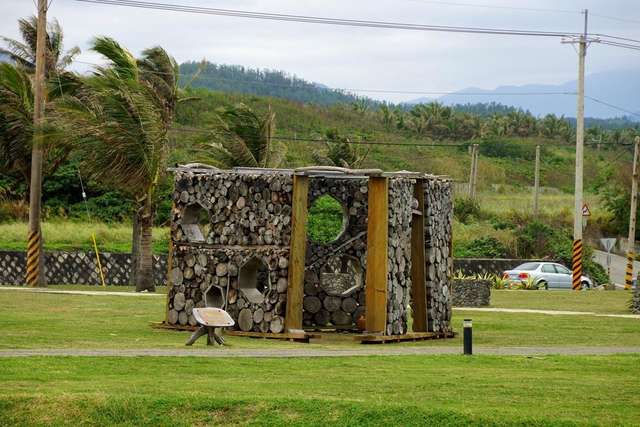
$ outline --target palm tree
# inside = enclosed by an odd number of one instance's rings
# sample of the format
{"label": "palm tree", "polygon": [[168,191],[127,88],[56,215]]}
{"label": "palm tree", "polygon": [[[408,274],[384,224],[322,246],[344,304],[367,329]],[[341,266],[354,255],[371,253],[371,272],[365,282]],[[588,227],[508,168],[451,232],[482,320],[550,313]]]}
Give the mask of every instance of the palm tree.
{"label": "palm tree", "polygon": [[111,62],[106,67],[97,67],[94,76],[86,79],[73,96],[67,94],[57,104],[59,117],[78,152],[82,154],[83,164],[93,177],[131,196],[137,202],[137,218],[140,226],[139,255],[134,257],[137,261],[135,279],[136,291],[155,290],[152,271],[152,228],[156,202],[156,192],[164,170],[169,141],[168,132],[173,120],[178,99],[177,87],[178,65],[160,46],[145,50],[139,60],[114,40],[106,37],[101,37],[94,40],[92,48]]}
{"label": "palm tree", "polygon": [[215,142],[208,146],[213,149],[211,154],[215,162],[223,167],[234,167],[238,166],[272,168],[277,168],[282,164],[287,147],[273,140],[275,129],[275,114],[270,107],[266,114],[261,116],[245,104],[241,103],[231,107],[223,107],[218,110],[219,125],[214,134]]}
{"label": "palm tree", "polygon": [[[31,166],[31,148],[33,137],[33,107],[34,93],[32,87],[35,64],[37,18],[34,16],[19,20],[19,27],[23,42],[4,37],[0,37],[7,47],[0,49],[0,53],[7,55],[12,63],[0,63],[0,164],[5,172],[22,176],[27,186],[27,198]],[[63,32],[58,22],[54,20],[47,25],[46,69],[49,88],[47,98],[51,99],[60,94],[72,79],[65,69],[80,51],[76,46],[65,53],[63,49]],[[70,148],[60,143],[53,144],[49,143],[44,148],[44,175],[52,174],[65,161],[69,154]],[[62,134],[49,132],[49,140]]]}
{"label": "palm tree", "polygon": [[337,129],[327,130],[325,143],[327,149],[325,155],[315,150],[312,154],[312,158],[317,164],[331,166],[342,167],[354,169],[359,168],[368,155],[369,151],[363,153],[356,144],[353,144],[348,137],[341,136]]}
{"label": "palm tree", "polygon": [[[0,36],[0,39],[6,44],[6,48],[0,48],[0,52],[9,56],[10,60],[16,63],[16,65],[24,69],[30,74],[35,74],[36,43],[37,37],[37,16],[19,19],[19,29],[23,42]],[[47,24],[46,44],[47,48],[45,53],[46,57],[46,64],[45,69],[47,77],[63,72],[72,62],[75,56],[79,54],[81,49],[74,47],[65,53],[63,47],[63,43],[64,37],[62,29],[58,21],[55,19]]]}

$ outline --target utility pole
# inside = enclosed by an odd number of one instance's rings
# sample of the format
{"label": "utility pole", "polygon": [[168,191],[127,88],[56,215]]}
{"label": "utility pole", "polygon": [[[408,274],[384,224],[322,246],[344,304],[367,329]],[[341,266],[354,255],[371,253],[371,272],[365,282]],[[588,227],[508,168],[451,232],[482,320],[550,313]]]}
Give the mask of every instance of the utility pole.
{"label": "utility pole", "polygon": [[539,213],[539,209],[540,175],[540,151],[541,149],[539,144],[536,147],[535,169],[534,176],[534,192],[533,207],[533,211],[534,217],[538,217]]}
{"label": "utility pole", "polygon": [[582,242],[583,222],[582,212],[583,206],[583,184],[584,128],[584,94],[585,72],[585,60],[587,47],[588,27],[588,10],[584,9],[584,33],[580,37],[578,42],[579,46],[578,86],[577,107],[576,140],[576,160],[575,179],[574,234],[572,257],[572,288],[580,291],[583,268],[582,264],[583,252],[583,240]]}
{"label": "utility pole", "polygon": [[625,289],[629,290],[632,286],[633,268],[633,264],[635,256],[635,241],[636,219],[637,206],[638,184],[638,167],[640,151],[640,137],[635,137],[635,143],[632,180],[631,201],[631,205],[629,229],[627,255],[627,263],[625,275]]}
{"label": "utility pole", "polygon": [[43,157],[42,144],[43,136],[41,128],[44,118],[45,102],[46,48],[46,26],[47,0],[38,0],[37,34],[36,47],[36,67],[34,81],[34,132],[31,165],[29,225],[27,251],[26,276],[27,286],[36,287],[46,286],[44,278],[44,264],[43,243],[41,229],[41,197]]}
{"label": "utility pole", "polygon": [[477,180],[478,168],[479,145],[474,143],[471,147],[471,163],[469,183],[469,198],[475,201],[476,195]]}

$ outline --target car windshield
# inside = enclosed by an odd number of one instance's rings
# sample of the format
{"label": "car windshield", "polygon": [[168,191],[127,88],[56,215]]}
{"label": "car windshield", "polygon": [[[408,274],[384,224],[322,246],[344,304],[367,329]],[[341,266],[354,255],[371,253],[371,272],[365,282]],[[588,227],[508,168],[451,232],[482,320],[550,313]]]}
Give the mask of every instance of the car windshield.
{"label": "car windshield", "polygon": [[528,271],[532,271],[537,269],[540,264],[538,263],[525,263],[515,268],[514,270]]}

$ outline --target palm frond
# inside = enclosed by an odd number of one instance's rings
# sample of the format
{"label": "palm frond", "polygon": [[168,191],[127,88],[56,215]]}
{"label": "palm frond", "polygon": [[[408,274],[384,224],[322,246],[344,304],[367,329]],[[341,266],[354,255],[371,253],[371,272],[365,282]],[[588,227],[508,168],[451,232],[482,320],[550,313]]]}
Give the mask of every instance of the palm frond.
{"label": "palm frond", "polygon": [[126,49],[113,39],[108,37],[96,37],[93,41],[91,49],[107,58],[111,63],[112,67],[108,68],[99,68],[100,73],[106,73],[111,72],[123,79],[138,79],[138,71],[137,62],[133,55]]}

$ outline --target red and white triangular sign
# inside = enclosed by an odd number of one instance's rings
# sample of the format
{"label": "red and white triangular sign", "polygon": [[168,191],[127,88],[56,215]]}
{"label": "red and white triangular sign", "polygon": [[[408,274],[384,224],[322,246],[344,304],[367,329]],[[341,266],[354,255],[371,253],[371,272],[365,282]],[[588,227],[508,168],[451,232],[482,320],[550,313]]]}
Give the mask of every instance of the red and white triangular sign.
{"label": "red and white triangular sign", "polygon": [[591,216],[591,213],[589,208],[587,204],[585,203],[582,208],[582,216]]}

